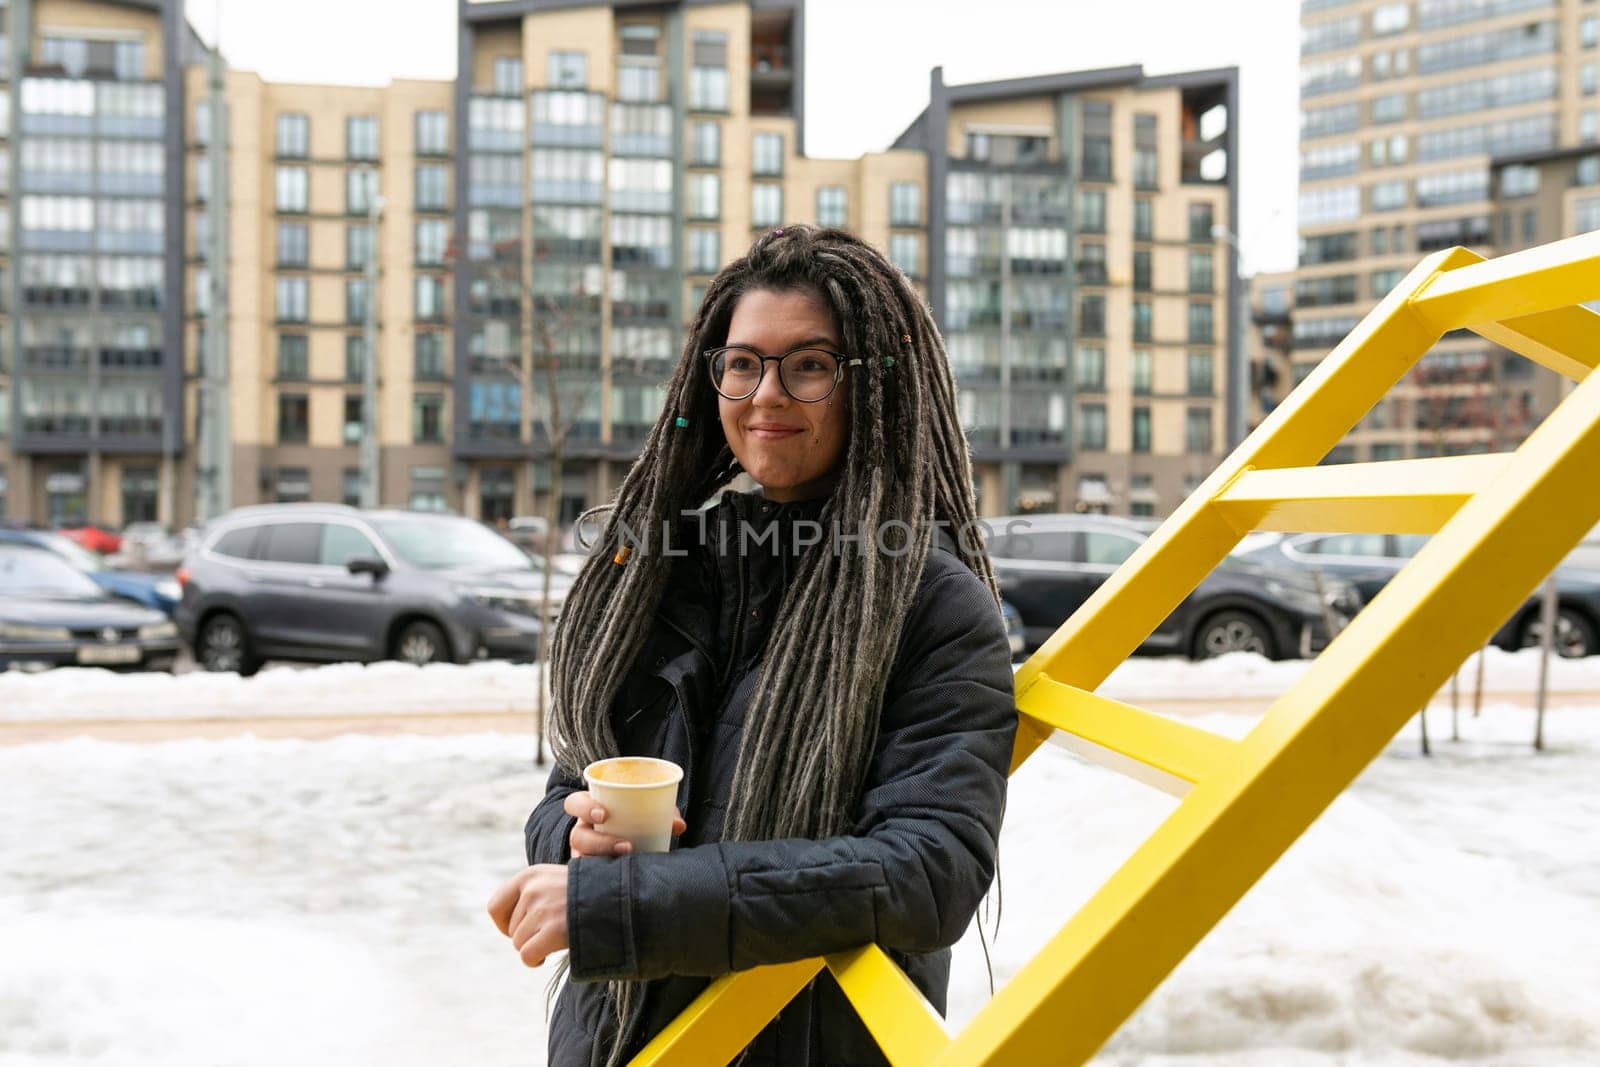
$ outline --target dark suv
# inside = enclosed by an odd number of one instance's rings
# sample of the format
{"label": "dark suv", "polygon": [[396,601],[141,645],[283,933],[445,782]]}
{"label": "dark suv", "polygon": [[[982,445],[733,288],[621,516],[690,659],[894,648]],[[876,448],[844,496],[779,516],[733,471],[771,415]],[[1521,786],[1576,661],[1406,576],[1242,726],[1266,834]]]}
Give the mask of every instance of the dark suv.
{"label": "dark suv", "polygon": [[[539,615],[543,576],[537,561],[492,530],[474,520],[432,513],[357,509],[336,505],[278,504],[237,509],[209,525],[178,573],[184,592],[174,618],[199,663],[208,670],[254,673],[266,658],[318,662],[396,659],[414,663],[499,658],[529,660],[536,656],[542,628]],[[551,574],[552,600],[558,605],[571,585],[568,577]]]}
{"label": "dark suv", "polygon": [[[1321,649],[1360,607],[1359,595],[1351,584],[1331,578],[1320,584],[1285,563],[1246,561],[1230,555],[1160,624],[1141,646],[1143,651],[1177,652],[1198,660],[1235,651],[1253,651],[1273,659],[1306,657]],[[1154,521],[1079,515],[1035,515],[983,520],[992,532],[988,544],[1002,595],[1022,613],[1028,651],[1039,646],[1106,581],[1158,526]]]}

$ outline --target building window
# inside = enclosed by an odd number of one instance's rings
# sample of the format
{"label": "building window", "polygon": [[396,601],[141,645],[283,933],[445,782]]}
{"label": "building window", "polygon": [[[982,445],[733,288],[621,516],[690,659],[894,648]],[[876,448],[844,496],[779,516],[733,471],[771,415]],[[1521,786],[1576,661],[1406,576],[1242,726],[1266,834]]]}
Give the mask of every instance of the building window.
{"label": "building window", "polygon": [[1212,353],[1208,351],[1190,351],[1187,356],[1187,392],[1192,395],[1211,395],[1214,390],[1214,361]]}
{"label": "building window", "polygon": [[1210,251],[1190,251],[1188,258],[1188,283],[1190,292],[1214,292],[1214,257]]}
{"label": "building window", "polygon": [[1102,190],[1080,190],[1078,196],[1078,226],[1081,231],[1091,233],[1104,233],[1106,229],[1106,193]]}
{"label": "building window", "polygon": [[291,381],[305,380],[308,372],[308,340],[305,334],[279,334],[277,338],[277,379]]}
{"label": "building window", "polygon": [[415,281],[414,304],[414,316],[417,321],[442,321],[445,317],[445,283],[442,277],[430,275],[419,275]]}
{"label": "building window", "polygon": [[1135,188],[1153,190],[1158,186],[1157,127],[1157,115],[1143,113],[1134,115],[1134,160],[1133,173]]}
{"label": "building window", "polygon": [[715,166],[720,165],[720,124],[713,121],[693,122],[691,133],[691,160],[692,165]]}
{"label": "building window", "polygon": [[415,113],[415,153],[419,155],[436,156],[449,154],[449,114],[444,111],[424,110]]}
{"label": "building window", "polygon": [[343,403],[343,442],[347,445],[358,444],[365,435],[362,397],[358,395],[345,395]]}
{"label": "building window", "polygon": [[308,229],[305,223],[277,223],[277,266],[282,267],[305,267],[308,262]]}
{"label": "building window", "polygon": [[308,209],[308,174],[306,168],[298,166],[278,166],[275,171],[275,207],[278,212],[305,213]]}
{"label": "building window", "polygon": [[444,396],[433,393],[418,393],[413,396],[413,435],[414,443],[442,443],[445,437],[444,426]]}
{"label": "building window", "polygon": [[499,56],[493,59],[492,68],[492,94],[500,96],[521,97],[524,88],[523,63],[520,57]]}
{"label": "building window", "polygon": [[922,271],[921,258],[921,236],[917,234],[892,233],[889,238],[889,256],[891,263],[909,277],[916,278],[921,276]]}
{"label": "building window", "polygon": [[1151,240],[1153,236],[1153,220],[1152,201],[1144,198],[1136,198],[1133,203],[1133,235],[1136,240]]}
{"label": "building window", "polygon": [[1152,306],[1149,300],[1134,300],[1132,306],[1132,331],[1134,340],[1140,342],[1148,342],[1152,340]]}
{"label": "building window", "polygon": [[305,394],[280,394],[278,398],[278,443],[283,444],[305,443],[308,439],[309,427],[309,400]]}
{"label": "building window", "polygon": [[275,294],[276,298],[275,307],[276,319],[280,322],[307,322],[309,317],[308,300],[308,279],[301,277],[282,277],[276,279]]}
{"label": "building window", "polygon": [[913,182],[893,182],[890,186],[890,225],[895,226],[921,226],[920,185]]}
{"label": "building window", "polygon": [[1213,419],[1211,409],[1207,407],[1191,407],[1186,410],[1186,448],[1188,452],[1202,455],[1211,453],[1213,449],[1213,435],[1212,431]]}
{"label": "building window", "polygon": [[847,222],[847,211],[846,190],[844,186],[822,186],[817,189],[817,221],[819,226],[832,227],[844,227]]}
{"label": "building window", "polygon": [[1074,386],[1080,390],[1100,392],[1104,391],[1106,383],[1106,349],[1101,345],[1080,345],[1075,348],[1074,359]]}
{"label": "building window", "polygon": [[777,226],[782,220],[782,186],[774,184],[757,184],[752,186],[752,226],[757,227]]}
{"label": "building window", "polygon": [[1214,218],[1213,205],[1208,202],[1191,202],[1188,211],[1188,234],[1190,243],[1203,242],[1210,242],[1214,240]]}
{"label": "building window", "polygon": [[302,468],[279,468],[275,481],[275,501],[281,503],[297,503],[306,502],[311,499],[311,483],[308,469]]}
{"label": "building window", "polygon": [[700,274],[714,274],[721,266],[720,243],[720,231],[708,228],[694,228],[689,231],[689,273]]}
{"label": "building window", "polygon": [[720,176],[714,173],[710,174],[692,174],[688,176],[689,200],[689,215],[691,219],[708,220],[720,218]]}
{"label": "building window", "polygon": [[346,268],[352,270],[365,269],[371,261],[373,254],[373,228],[367,225],[351,225],[346,227]]}
{"label": "building window", "polygon": [[350,168],[346,173],[346,214],[364,215],[370,212],[377,189],[377,174],[372,168]]}
{"label": "building window", "polygon": [[345,378],[347,382],[363,382],[366,364],[366,351],[365,338],[361,333],[345,335]]}
{"label": "building window", "polygon": [[1138,249],[1133,252],[1133,287],[1135,291],[1146,292],[1152,290],[1152,255],[1149,249]]}
{"label": "building window", "polygon": [[753,135],[752,172],[757,175],[766,176],[780,176],[783,172],[784,152],[783,135],[773,132],[759,132]]}
{"label": "building window", "polygon": [[1373,36],[1379,36],[1402,32],[1410,25],[1410,4],[1402,2],[1383,4],[1371,12],[1371,31]]}
{"label": "building window", "polygon": [[415,223],[415,263],[420,266],[439,266],[444,264],[449,234],[449,223],[442,219],[425,219]]}
{"label": "building window", "polygon": [[693,63],[690,74],[689,107],[696,110],[727,111],[729,106],[729,75],[727,67],[727,34],[720,31],[697,31],[693,33]]}
{"label": "building window", "polygon": [[1098,294],[1084,294],[1079,299],[1079,334],[1086,336],[1104,337],[1105,333],[1105,296]]}
{"label": "building window", "polygon": [[1537,193],[1539,186],[1539,171],[1537,167],[1522,165],[1507,165],[1501,171],[1501,195],[1505,198],[1514,198],[1528,196]]}
{"label": "building window", "polygon": [[587,53],[572,51],[552,51],[548,54],[546,75],[548,88],[557,89],[583,89],[587,87]]}
{"label": "building window", "polygon": [[277,157],[289,159],[306,159],[309,154],[309,119],[307,115],[286,113],[277,115],[276,122],[275,153]]}
{"label": "building window", "polygon": [[1106,408],[1104,404],[1080,404],[1078,408],[1078,446],[1080,450],[1097,452],[1105,451],[1107,443],[1107,429]]}
{"label": "building window", "polygon": [[442,211],[448,209],[448,166],[443,164],[420,164],[415,169],[415,208],[419,211]]}
{"label": "building window", "polygon": [[348,324],[360,324],[364,322],[369,302],[369,290],[366,278],[346,278],[345,283],[345,303],[346,307],[344,321]]}
{"label": "building window", "polygon": [[346,119],[346,158],[352,160],[377,161],[379,152],[378,119],[373,116],[353,116]]}
{"label": "building window", "polygon": [[1408,200],[1409,184],[1405,179],[1374,183],[1369,189],[1369,208],[1373,211],[1397,210],[1406,207]]}
{"label": "building window", "polygon": [[443,380],[447,377],[445,368],[444,345],[445,335],[437,332],[419,332],[414,335],[414,378],[423,381],[434,381]]}
{"label": "building window", "polygon": [[1081,106],[1081,177],[1090,180],[1110,181],[1112,177],[1112,106],[1110,102],[1095,100],[1084,100]]}
{"label": "building window", "polygon": [[1151,451],[1151,412],[1149,406],[1137,406],[1132,408],[1132,433],[1131,450],[1136,453],[1147,453]]}
{"label": "building window", "polygon": [[1586,17],[1580,21],[1580,32],[1579,37],[1581,46],[1585,49],[1595,48],[1600,41],[1600,16]]}
{"label": "building window", "polygon": [[1152,392],[1153,374],[1153,358],[1150,349],[1135,349],[1132,354],[1131,371],[1131,390],[1136,395],[1147,395]]}
{"label": "building window", "polygon": [[1084,243],[1079,246],[1076,263],[1077,280],[1080,284],[1093,285],[1105,285],[1107,281],[1106,248],[1102,243]]}
{"label": "building window", "polygon": [[1190,303],[1188,311],[1188,340],[1192,342],[1209,342],[1213,341],[1213,305],[1207,301],[1202,303]]}
{"label": "building window", "polygon": [[621,51],[618,62],[617,79],[617,96],[619,100],[634,102],[657,102],[660,98],[659,26],[648,23],[625,24],[620,27]]}

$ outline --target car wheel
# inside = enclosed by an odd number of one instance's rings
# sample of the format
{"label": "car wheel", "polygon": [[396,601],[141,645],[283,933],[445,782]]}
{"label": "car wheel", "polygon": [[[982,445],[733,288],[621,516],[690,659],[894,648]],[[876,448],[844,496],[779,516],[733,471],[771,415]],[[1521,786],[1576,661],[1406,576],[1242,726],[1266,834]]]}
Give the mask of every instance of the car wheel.
{"label": "car wheel", "polygon": [[223,612],[209,617],[202,627],[196,643],[195,656],[204,670],[215,672],[235,672],[246,678],[259,670],[260,662],[251,650],[248,635],[240,619],[231,613]]}
{"label": "car wheel", "polygon": [[1254,652],[1270,659],[1275,658],[1275,651],[1271,635],[1260,618],[1252,614],[1236,610],[1222,610],[1208,617],[1198,629],[1193,645],[1192,658],[1207,659],[1233,652]]}
{"label": "car wheel", "polygon": [[[1600,651],[1600,641],[1596,635],[1595,629],[1588,619],[1571,608],[1559,606],[1557,612],[1553,649],[1564,658],[1582,658]],[[1540,646],[1543,635],[1543,624],[1540,612],[1536,609],[1525,624],[1522,631],[1521,644],[1523,648]]]}
{"label": "car wheel", "polygon": [[406,625],[399,633],[394,643],[393,656],[400,661],[419,665],[450,660],[450,652],[445,635],[439,626],[427,621],[416,621]]}

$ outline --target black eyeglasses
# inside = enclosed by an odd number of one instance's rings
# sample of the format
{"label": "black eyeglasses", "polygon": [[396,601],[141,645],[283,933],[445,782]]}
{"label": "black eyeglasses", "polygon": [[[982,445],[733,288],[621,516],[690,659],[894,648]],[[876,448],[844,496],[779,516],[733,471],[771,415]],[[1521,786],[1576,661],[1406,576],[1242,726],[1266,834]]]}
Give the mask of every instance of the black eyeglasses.
{"label": "black eyeglasses", "polygon": [[834,391],[846,367],[860,365],[861,359],[849,359],[827,349],[810,346],[795,349],[778,356],[765,355],[749,345],[730,345],[706,351],[713,386],[720,395],[729,400],[743,400],[753,395],[758,390],[768,362],[777,362],[780,383],[789,396],[800,402],[812,403],[824,400]]}

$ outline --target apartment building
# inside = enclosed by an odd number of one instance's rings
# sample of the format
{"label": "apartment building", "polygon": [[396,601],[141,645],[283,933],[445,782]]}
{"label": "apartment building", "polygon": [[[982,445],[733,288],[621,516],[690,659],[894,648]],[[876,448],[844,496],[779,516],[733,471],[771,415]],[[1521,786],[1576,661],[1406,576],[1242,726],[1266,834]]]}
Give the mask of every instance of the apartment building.
{"label": "apartment building", "polygon": [[[1293,302],[1292,378],[1298,382],[1424,254],[1460,244],[1490,256],[1526,241],[1520,214],[1507,228],[1506,212],[1496,208],[1490,160],[1600,142],[1600,3],[1582,0],[1303,0],[1301,60],[1300,255]],[[1490,450],[1514,443],[1546,413],[1556,380],[1540,367],[1527,377],[1526,362],[1463,330],[1446,337],[1331,456],[1331,460],[1388,459]]]}
{"label": "apartment building", "polygon": [[[226,361],[227,503],[362,499],[361,441],[375,423],[381,503],[454,510],[491,521],[557,504],[564,520],[609,497],[655,421],[685,330],[711,276],[765,228],[796,221],[845,226],[882,248],[924,293],[949,339],[985,513],[1066,508],[1164,514],[1212,467],[1244,414],[1242,324],[1235,315],[1237,76],[1231,69],[1152,77],[1136,66],[950,87],[935,70],[926,109],[887,150],[840,161],[804,152],[804,0],[644,3],[511,0],[459,5],[457,80],[362,87],[274,84],[246,71],[225,71],[223,188],[215,189],[207,51],[186,26],[177,1],[37,0],[25,77],[9,93],[21,136],[8,148],[20,271],[4,261],[0,310],[21,309],[0,347],[0,513],[54,522],[188,521],[220,477],[207,463],[201,366],[220,336]],[[362,384],[371,347],[378,400],[369,420]],[[225,219],[225,273],[212,265],[216,219]],[[562,441],[559,478],[549,459]]]}

